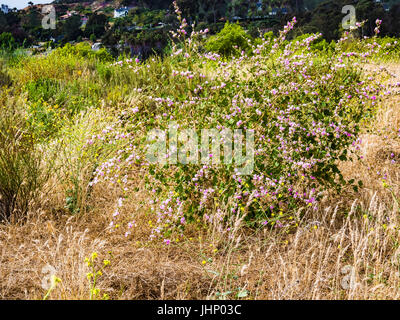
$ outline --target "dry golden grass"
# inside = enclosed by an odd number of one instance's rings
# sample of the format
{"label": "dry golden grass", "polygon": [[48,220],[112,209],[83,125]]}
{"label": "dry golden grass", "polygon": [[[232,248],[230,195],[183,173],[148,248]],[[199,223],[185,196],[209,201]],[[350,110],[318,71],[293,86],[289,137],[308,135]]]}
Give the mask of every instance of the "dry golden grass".
{"label": "dry golden grass", "polygon": [[[50,207],[48,211],[34,211],[25,222],[0,225],[0,299],[42,299],[46,292],[42,287],[44,266],[51,265],[62,282],[51,292],[50,299],[89,299],[89,284],[86,275],[89,271],[84,259],[96,251],[100,259],[111,259],[111,265],[105,268],[97,286],[102,294],[107,293],[111,299],[201,299],[236,298],[239,291],[247,290],[247,299],[400,299],[400,208],[394,195],[400,196],[400,166],[391,164],[391,152],[400,161],[399,142],[389,130],[400,128],[400,98],[396,97],[386,101],[378,113],[372,131],[363,133],[361,149],[365,160],[340,164],[347,178],[361,179],[365,186],[357,193],[347,190],[339,195],[326,197],[318,210],[305,209],[298,213],[299,227],[295,230],[278,229],[257,231],[246,230],[238,220],[233,238],[228,238],[218,232],[218,223],[211,228],[204,228],[200,222],[186,231],[186,238],[167,246],[156,242],[147,242],[149,232],[148,219],[142,206],[147,197],[140,177],[136,182],[138,190],[134,197],[136,201],[123,207],[122,220],[136,216],[137,227],[130,237],[125,237],[122,230],[110,231],[110,214],[119,195],[117,191],[95,187],[88,201],[93,213],[72,216],[63,209],[64,204],[55,180],[48,194],[43,195],[41,207]],[[387,65],[390,70],[400,76],[400,65]],[[387,187],[382,186],[382,176],[376,172],[387,174]]]}

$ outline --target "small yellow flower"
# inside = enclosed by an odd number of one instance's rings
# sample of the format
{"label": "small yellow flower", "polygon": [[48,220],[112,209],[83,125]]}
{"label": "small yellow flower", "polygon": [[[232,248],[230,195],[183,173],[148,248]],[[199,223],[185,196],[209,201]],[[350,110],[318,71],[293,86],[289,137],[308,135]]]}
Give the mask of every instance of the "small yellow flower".
{"label": "small yellow flower", "polygon": [[57,285],[57,283],[60,283],[61,281],[61,279],[54,275],[53,275],[51,279],[52,281],[52,285],[53,287]]}
{"label": "small yellow flower", "polygon": [[108,266],[110,264],[110,260],[103,260],[103,262],[104,266]]}
{"label": "small yellow flower", "polygon": [[205,265],[206,263],[205,259],[204,261],[203,259],[202,264]]}
{"label": "small yellow flower", "polygon": [[91,290],[93,294],[94,295],[95,295],[99,294],[100,290],[96,288]]}

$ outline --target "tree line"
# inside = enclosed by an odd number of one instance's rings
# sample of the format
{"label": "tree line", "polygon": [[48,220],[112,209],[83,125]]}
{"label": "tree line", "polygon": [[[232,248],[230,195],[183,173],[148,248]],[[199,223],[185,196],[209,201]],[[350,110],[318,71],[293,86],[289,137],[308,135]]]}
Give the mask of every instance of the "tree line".
{"label": "tree line", "polygon": [[[29,7],[24,10],[12,10],[7,14],[0,12],[0,34],[7,32],[7,36],[0,37],[0,46],[6,46],[5,41],[14,46],[21,45],[27,46],[40,41],[48,41],[52,38],[59,44],[74,41],[80,41],[85,37],[93,40],[100,39],[106,45],[112,47],[124,44],[135,46],[145,45],[149,47],[164,47],[168,41],[168,31],[177,25],[171,0],[121,0],[109,2],[110,6],[106,6],[101,10],[95,12],[86,3],[94,1],[72,0],[57,0],[53,2],[56,9],[57,17],[64,15],[71,9],[71,3],[74,3],[73,9],[76,13],[64,20],[58,20],[56,30],[43,29],[41,25],[42,15],[40,7],[30,3]],[[295,15],[299,23],[296,33],[308,33],[321,32],[327,41],[339,39],[343,31],[341,24],[343,17],[342,8],[346,5],[353,5],[356,10],[357,21],[367,20],[362,31],[362,35],[372,36],[376,18],[382,20],[381,36],[400,37],[400,0],[388,0],[383,3],[375,0],[213,0],[176,0],[190,26],[195,21],[198,29],[208,28],[211,33],[216,33],[222,29],[226,21],[238,21],[251,35],[255,36],[261,31],[277,31],[290,19]],[[118,19],[113,18],[114,8],[130,6],[129,14],[125,17]],[[83,24],[83,16],[88,20]]]}

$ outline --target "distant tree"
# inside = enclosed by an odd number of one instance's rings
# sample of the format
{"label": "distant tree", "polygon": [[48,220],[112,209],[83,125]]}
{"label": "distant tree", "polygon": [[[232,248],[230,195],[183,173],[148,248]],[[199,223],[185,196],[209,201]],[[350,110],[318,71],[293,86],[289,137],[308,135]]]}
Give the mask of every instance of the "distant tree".
{"label": "distant tree", "polygon": [[182,12],[184,17],[194,19],[198,13],[199,9],[199,4],[197,0],[176,0],[177,4]]}
{"label": "distant tree", "polygon": [[130,0],[120,0],[119,5],[120,6],[126,6],[130,5],[132,1]]}
{"label": "distant tree", "polygon": [[386,14],[381,4],[377,4],[374,0],[359,0],[356,6],[357,19],[360,21],[363,20],[367,20],[366,24],[365,24],[363,29],[364,35],[370,36],[374,34],[374,29],[376,26],[375,22],[378,18],[384,21],[388,19],[385,19]]}
{"label": "distant tree", "polygon": [[228,8],[227,4],[222,0],[205,0],[204,3],[205,8],[208,14],[209,19],[208,17],[209,22],[216,23],[219,18],[223,16],[226,16]]}
{"label": "distant tree", "polygon": [[304,1],[302,0],[286,0],[284,3],[284,5],[290,8],[291,12],[298,13],[298,12],[302,12],[304,9]]}
{"label": "distant tree", "polygon": [[234,0],[233,3],[234,16],[238,16],[243,18],[247,17],[249,10],[249,2],[246,0]]}
{"label": "distant tree", "polygon": [[257,4],[258,0],[250,0],[249,3],[248,16],[251,17],[257,16],[258,12],[257,13],[258,9]]}
{"label": "distant tree", "polygon": [[81,20],[80,16],[76,15],[73,15],[65,21],[62,27],[62,33],[64,36],[64,41],[73,41],[77,39],[78,37],[82,35],[82,30],[80,29],[81,25]]}
{"label": "distant tree", "polygon": [[106,15],[99,13],[101,14],[99,14],[94,13],[89,16],[85,29],[85,33],[88,37],[92,34],[93,34],[98,38],[102,37],[104,34],[106,30],[106,25],[108,21],[108,19]]}
{"label": "distant tree", "polygon": [[343,18],[343,14],[341,12],[343,5],[341,0],[331,0],[318,5],[308,16],[309,18],[309,22],[302,26],[303,33],[322,33],[325,39],[330,40],[338,39],[340,36],[340,29],[339,31],[340,24]]}
{"label": "distant tree", "polygon": [[120,32],[117,31],[119,30],[111,29],[107,31],[102,38],[102,42],[104,45],[111,46],[115,46],[120,38]]}
{"label": "distant tree", "polygon": [[6,15],[2,12],[0,10],[0,30],[7,30],[8,25]]}
{"label": "distant tree", "polygon": [[400,3],[398,3],[394,5],[393,6],[390,10],[388,16],[388,23],[390,26],[389,30],[388,31],[389,35],[394,37],[395,36],[399,37],[400,35],[400,18],[399,20],[400,14]]}
{"label": "distant tree", "polygon": [[35,7],[33,7],[28,9],[27,13],[22,16],[21,23],[26,30],[33,29],[36,27],[40,27],[41,25],[41,15],[37,8]]}
{"label": "distant tree", "polygon": [[3,49],[11,49],[15,48],[16,44],[15,40],[11,33],[7,32],[4,32],[0,34],[0,48]]}
{"label": "distant tree", "polygon": [[304,8],[310,11],[311,11],[322,1],[318,0],[303,0],[304,6]]}

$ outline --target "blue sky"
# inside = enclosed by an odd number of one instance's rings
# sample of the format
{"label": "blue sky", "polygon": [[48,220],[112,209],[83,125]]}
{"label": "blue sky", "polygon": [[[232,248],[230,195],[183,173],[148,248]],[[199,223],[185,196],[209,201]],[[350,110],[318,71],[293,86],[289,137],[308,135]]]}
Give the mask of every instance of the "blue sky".
{"label": "blue sky", "polygon": [[[16,7],[17,9],[21,9],[28,6],[28,2],[31,0],[0,0],[0,4],[5,4],[12,8]],[[53,2],[53,0],[33,0],[31,1],[35,4],[44,4]]]}

